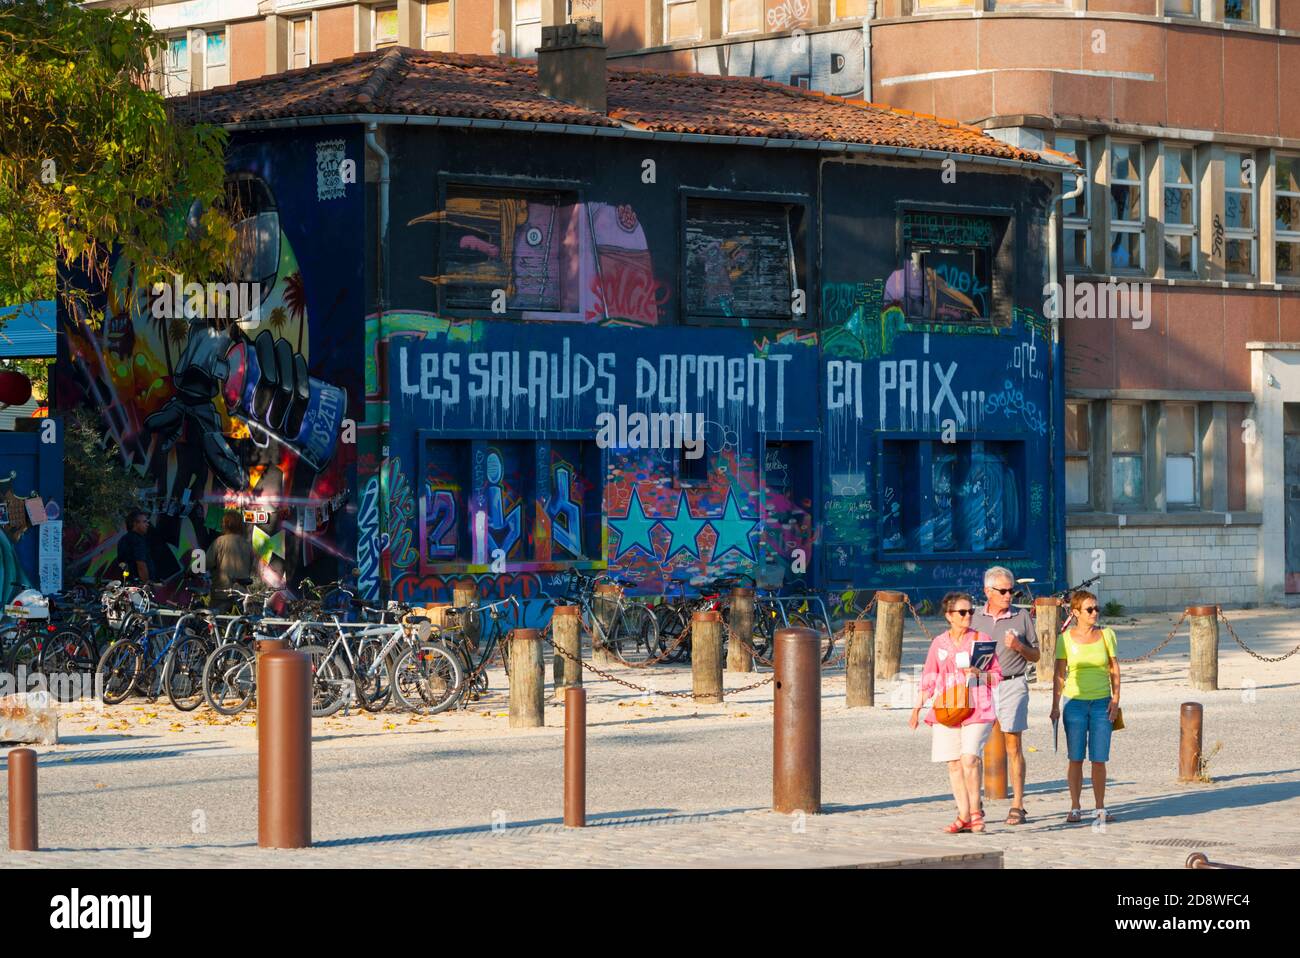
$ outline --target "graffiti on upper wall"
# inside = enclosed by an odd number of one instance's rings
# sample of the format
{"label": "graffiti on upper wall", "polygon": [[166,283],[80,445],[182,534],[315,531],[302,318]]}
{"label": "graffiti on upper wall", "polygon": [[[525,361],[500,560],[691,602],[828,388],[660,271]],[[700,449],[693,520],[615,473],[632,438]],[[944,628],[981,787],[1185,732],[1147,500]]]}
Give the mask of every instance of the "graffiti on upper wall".
{"label": "graffiti on upper wall", "polygon": [[657,324],[670,296],[669,286],[657,279],[643,228],[632,205],[574,201],[572,194],[533,190],[503,191],[450,186],[444,208],[414,217],[407,226],[433,225],[439,227],[441,274],[420,278],[442,289],[443,301],[449,307],[498,313],[505,309],[520,311],[524,318],[647,325]]}
{"label": "graffiti on upper wall", "polygon": [[861,97],[864,89],[863,37],[860,30],[854,29],[727,43],[691,49],[695,72],[713,75],[757,77],[846,97]]}
{"label": "graffiti on upper wall", "polygon": [[[62,409],[84,404],[98,410],[103,428],[127,464],[155,486],[142,505],[155,511],[151,546],[160,580],[179,575],[193,550],[205,548],[218,533],[224,511],[231,508],[267,516],[249,532],[261,575],[275,584],[307,573],[326,581],[355,547],[340,523],[354,456],[342,438],[351,383],[340,349],[360,335],[336,338],[332,349],[312,350],[311,329],[328,326],[359,304],[359,267],[330,267],[331,232],[316,227],[315,158],[307,142],[290,155],[264,147],[235,147],[229,155],[225,203],[238,216],[235,225],[239,257],[232,279],[257,297],[234,312],[181,309],[179,294],[170,309],[160,299],[169,289],[146,289],[122,259],[117,261],[103,293],[106,305],[103,327],[93,328],[80,313],[60,313],[67,349],[61,353],[57,403]],[[119,530],[69,530],[81,545],[68,561],[70,572],[94,575],[112,567]],[[332,211],[340,230],[360,215],[360,190],[352,189],[342,208]],[[173,214],[173,230],[184,229],[183,210]]]}

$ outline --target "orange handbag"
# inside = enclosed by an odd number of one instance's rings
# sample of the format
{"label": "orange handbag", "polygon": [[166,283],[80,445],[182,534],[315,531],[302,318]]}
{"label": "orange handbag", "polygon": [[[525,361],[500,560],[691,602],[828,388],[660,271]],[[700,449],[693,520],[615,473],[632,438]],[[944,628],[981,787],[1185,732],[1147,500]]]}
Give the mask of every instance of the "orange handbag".
{"label": "orange handbag", "polygon": [[949,686],[937,694],[933,702],[935,720],[946,727],[955,728],[961,726],[975,711],[972,694],[966,684],[959,683]]}

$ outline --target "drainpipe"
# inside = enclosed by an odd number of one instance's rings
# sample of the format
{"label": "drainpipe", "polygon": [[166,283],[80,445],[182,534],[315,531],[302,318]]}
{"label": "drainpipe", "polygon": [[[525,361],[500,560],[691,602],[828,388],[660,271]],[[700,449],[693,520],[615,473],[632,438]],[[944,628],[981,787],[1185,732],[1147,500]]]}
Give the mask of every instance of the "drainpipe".
{"label": "drainpipe", "polygon": [[[371,122],[366,125],[365,146],[376,155],[380,163],[380,174],[378,184],[378,200],[379,214],[377,236],[376,293],[376,345],[384,343],[385,329],[384,319],[390,293],[389,272],[389,209],[390,157],[377,140],[377,123]],[[388,455],[388,426],[386,415],[382,414],[377,427],[377,438],[380,454],[378,534],[381,542],[386,541],[389,533],[387,496],[383,481],[383,472]],[[384,574],[383,556],[380,554],[378,575],[381,600],[386,601],[390,584]],[[381,367],[377,362],[376,369],[379,380],[380,397],[387,396],[387,362]]]}
{"label": "drainpipe", "polygon": [[[1076,198],[1082,194],[1086,186],[1086,177],[1081,173],[1076,173],[1076,185],[1070,192],[1056,195],[1051,203],[1048,228],[1049,289],[1055,291],[1059,289],[1058,257],[1059,253],[1058,237],[1061,205],[1066,200]],[[1062,397],[1063,408],[1064,378],[1064,366],[1060,342],[1060,321],[1065,302],[1063,290],[1051,317],[1051,347],[1049,355],[1052,369],[1052,388],[1055,394]],[[1056,472],[1056,450],[1055,437],[1061,426],[1056,420],[1057,405],[1051,402],[1049,420],[1054,425],[1049,437],[1049,468],[1052,480],[1050,485],[1054,516],[1059,505]],[[1060,566],[1053,570],[1053,585],[1058,574],[1063,578],[1067,577],[1068,571],[1065,567],[1065,541],[1064,533],[1059,547],[1053,550],[1050,561],[1052,566]]]}
{"label": "drainpipe", "polygon": [[864,72],[863,99],[868,102],[874,102],[872,87],[872,25],[875,18],[877,4],[876,0],[868,0],[866,15],[862,24],[863,42]]}

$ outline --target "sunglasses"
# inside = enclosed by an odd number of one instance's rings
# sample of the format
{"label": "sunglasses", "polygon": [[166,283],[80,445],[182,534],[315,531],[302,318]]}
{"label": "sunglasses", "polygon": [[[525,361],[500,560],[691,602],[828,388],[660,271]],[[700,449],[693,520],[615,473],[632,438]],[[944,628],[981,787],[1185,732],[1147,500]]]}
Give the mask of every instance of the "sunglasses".
{"label": "sunglasses", "polygon": [[1004,588],[988,587],[993,591],[1003,595],[1010,594],[1013,590],[1012,588]]}
{"label": "sunglasses", "polygon": [[1098,607],[1094,606],[1089,607],[1082,607],[1080,611],[1085,613],[1092,614],[1098,612]]}
{"label": "sunglasses", "polygon": [[956,609],[950,610],[950,614],[955,614],[961,616],[970,616],[972,613],[972,609],[966,608],[968,609]]}

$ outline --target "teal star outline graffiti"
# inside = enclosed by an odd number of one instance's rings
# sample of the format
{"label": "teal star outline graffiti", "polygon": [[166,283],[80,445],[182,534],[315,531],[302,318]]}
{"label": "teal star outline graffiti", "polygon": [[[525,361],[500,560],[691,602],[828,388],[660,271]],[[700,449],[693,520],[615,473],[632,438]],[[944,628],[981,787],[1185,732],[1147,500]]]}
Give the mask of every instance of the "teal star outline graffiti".
{"label": "teal star outline graffiti", "polygon": [[[659,520],[660,524],[670,533],[671,538],[663,561],[667,561],[684,549],[692,556],[698,558],[699,552],[697,541],[698,534],[707,523],[706,519],[698,519],[691,514],[686,492],[682,491],[679,498],[676,515],[672,518]],[[679,544],[679,539],[686,540]]]}
{"label": "teal star outline graffiti", "polygon": [[629,501],[627,515],[621,519],[609,518],[608,525],[619,533],[619,543],[614,557],[616,561],[633,548],[639,548],[652,558],[656,558],[654,548],[649,538],[650,531],[660,520],[647,517],[639,498],[639,488],[634,486],[632,495]]}
{"label": "teal star outline graffiti", "polygon": [[719,518],[709,520],[709,524],[713,526],[717,535],[717,539],[711,558],[715,561],[733,548],[753,561],[756,557],[749,539],[758,525],[758,517],[746,517],[742,515],[733,491],[729,490],[723,515]]}

